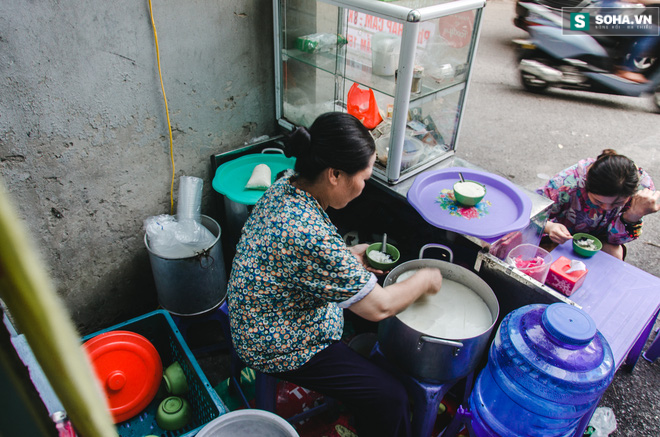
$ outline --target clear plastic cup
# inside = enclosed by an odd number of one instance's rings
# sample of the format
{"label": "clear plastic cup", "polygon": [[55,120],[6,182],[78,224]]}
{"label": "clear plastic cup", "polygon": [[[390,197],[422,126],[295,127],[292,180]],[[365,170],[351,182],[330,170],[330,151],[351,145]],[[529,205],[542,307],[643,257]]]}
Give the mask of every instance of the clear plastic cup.
{"label": "clear plastic cup", "polygon": [[179,185],[177,209],[177,219],[181,221],[186,220],[193,220],[199,223],[201,212],[201,200],[202,196],[203,180],[200,178],[189,176],[181,176]]}
{"label": "clear plastic cup", "polygon": [[507,256],[507,262],[515,267],[522,272],[544,284],[553,259],[551,254],[543,248],[530,244],[521,244],[512,249]]}

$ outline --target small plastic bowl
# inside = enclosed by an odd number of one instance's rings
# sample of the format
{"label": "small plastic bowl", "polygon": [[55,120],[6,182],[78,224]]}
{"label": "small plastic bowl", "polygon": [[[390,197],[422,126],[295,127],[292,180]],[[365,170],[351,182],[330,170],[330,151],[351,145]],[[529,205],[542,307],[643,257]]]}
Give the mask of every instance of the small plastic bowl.
{"label": "small plastic bowl", "polygon": [[182,395],[187,393],[189,389],[184,372],[179,362],[176,361],[166,368],[163,375],[163,379],[165,383],[167,391],[172,395]]}
{"label": "small plastic bowl", "polygon": [[394,267],[399,260],[400,256],[399,250],[394,246],[388,243],[386,246],[386,253],[391,256],[392,262],[390,263],[383,263],[373,260],[369,254],[373,251],[382,251],[382,242],[377,243],[371,243],[366,250],[366,255],[368,263],[373,267],[377,269],[385,271],[390,269]]}
{"label": "small plastic bowl", "polygon": [[[583,233],[577,233],[573,235],[573,248],[574,252],[583,257],[589,258],[596,254],[596,253],[602,249],[602,242],[597,238],[589,234]],[[593,250],[580,246],[577,242],[583,239],[587,239],[592,240],[597,249]]]}
{"label": "small plastic bowl", "polygon": [[190,420],[192,416],[192,413],[190,405],[187,400],[176,396],[172,396],[163,400],[158,407],[156,414],[156,421],[158,426],[164,430],[173,431],[184,427]]}
{"label": "small plastic bowl", "polygon": [[[453,187],[455,200],[462,205],[467,206],[473,206],[479,203],[484,197],[486,193],[486,187],[482,184],[478,182],[469,180],[463,181],[457,181]],[[473,196],[465,192],[461,192],[461,184],[475,184],[483,189],[483,194],[479,196]]]}

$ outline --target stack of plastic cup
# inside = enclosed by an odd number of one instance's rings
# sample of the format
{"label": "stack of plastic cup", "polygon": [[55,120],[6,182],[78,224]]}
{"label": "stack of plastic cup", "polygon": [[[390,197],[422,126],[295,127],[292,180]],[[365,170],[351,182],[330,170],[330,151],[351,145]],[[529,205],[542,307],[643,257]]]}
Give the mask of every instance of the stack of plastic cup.
{"label": "stack of plastic cup", "polygon": [[179,221],[189,220],[200,221],[201,209],[201,200],[202,196],[203,180],[200,178],[188,176],[183,176],[180,178],[179,193],[177,208],[177,217]]}

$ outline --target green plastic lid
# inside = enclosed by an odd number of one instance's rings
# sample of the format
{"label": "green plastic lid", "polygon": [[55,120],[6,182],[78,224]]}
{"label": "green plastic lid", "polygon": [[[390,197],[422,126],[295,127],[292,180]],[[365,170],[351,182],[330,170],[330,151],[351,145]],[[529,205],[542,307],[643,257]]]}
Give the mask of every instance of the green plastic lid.
{"label": "green plastic lid", "polygon": [[288,158],[282,154],[257,153],[243,156],[223,164],[217,168],[212,184],[213,188],[219,193],[224,195],[231,200],[238,203],[248,205],[254,205],[263,194],[264,190],[246,189],[245,187],[252,174],[255,167],[259,164],[267,164],[271,171],[271,183],[274,182],[276,175],[284,170],[293,168],[295,164],[295,158]]}

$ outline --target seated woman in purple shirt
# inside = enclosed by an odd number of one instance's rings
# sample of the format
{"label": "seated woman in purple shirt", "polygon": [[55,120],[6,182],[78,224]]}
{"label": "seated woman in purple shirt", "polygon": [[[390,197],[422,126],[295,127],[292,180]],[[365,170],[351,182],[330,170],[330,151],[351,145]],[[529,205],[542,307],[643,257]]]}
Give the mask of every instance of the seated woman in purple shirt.
{"label": "seated woman in purple shirt", "polygon": [[655,191],[654,183],[646,172],[636,166],[632,160],[609,149],[605,149],[597,159],[590,158],[582,160],[551,178],[546,185],[536,190],[540,194],[553,200],[554,204],[551,208],[544,232],[553,244],[561,244],[572,238],[572,234],[580,232],[591,234],[599,238],[603,244],[603,251],[623,260],[625,256],[625,243],[637,239],[641,234],[643,216],[656,212],[660,209],[658,202],[660,192]]}

